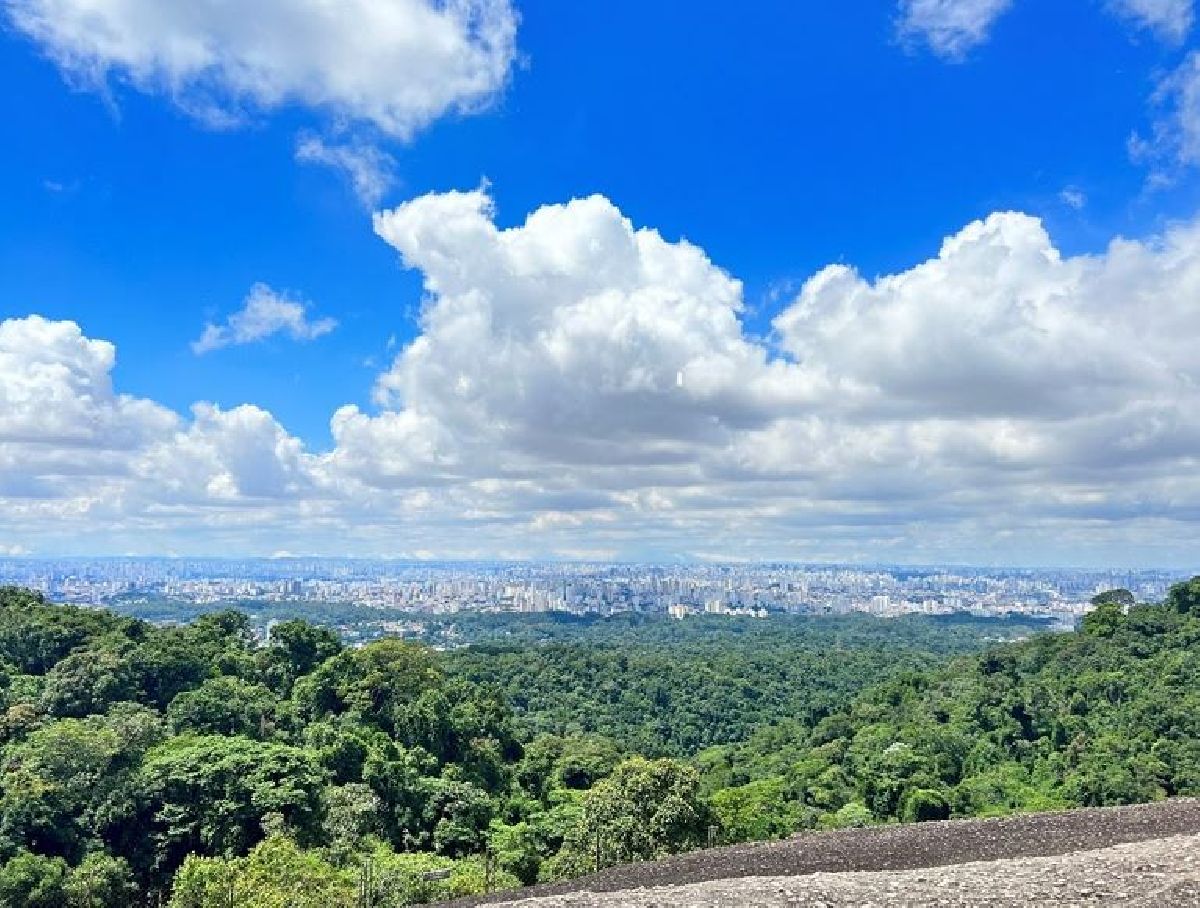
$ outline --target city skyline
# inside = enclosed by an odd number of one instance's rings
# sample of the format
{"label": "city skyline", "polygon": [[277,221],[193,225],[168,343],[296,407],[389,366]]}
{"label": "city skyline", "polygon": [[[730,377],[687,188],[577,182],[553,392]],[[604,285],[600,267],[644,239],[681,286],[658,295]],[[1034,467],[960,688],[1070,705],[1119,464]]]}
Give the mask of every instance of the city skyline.
{"label": "city skyline", "polygon": [[1027,0],[874,0],[859,7],[752,9],[621,2],[602,11],[540,0],[356,0],[335,14],[326,3],[262,0],[252,16],[231,15],[223,4],[10,0],[0,8],[0,71],[14,88],[0,103],[10,133],[0,163],[0,556],[309,554],[407,560],[653,563],[865,563],[1189,568],[1200,540],[1200,375],[1190,340],[1200,333],[1200,61],[1192,0],[1031,3]]}
{"label": "city skyline", "polygon": [[458,615],[561,614],[597,618],[631,615],[686,620],[694,618],[766,619],[786,615],[824,617],[862,613],[885,619],[909,616],[1017,620],[1068,631],[1091,609],[1095,595],[1116,588],[1128,589],[1138,601],[1160,601],[1171,584],[1187,576],[1181,572],[929,566],[757,564],[467,563],[423,563],[352,559],[202,559],[131,558],[9,559],[0,562],[0,580],[37,590],[53,600],[111,609],[169,625],[212,609],[236,608],[249,614],[260,635],[267,635],[273,622],[295,615],[316,615],[359,644],[389,634],[424,633],[429,624]]}

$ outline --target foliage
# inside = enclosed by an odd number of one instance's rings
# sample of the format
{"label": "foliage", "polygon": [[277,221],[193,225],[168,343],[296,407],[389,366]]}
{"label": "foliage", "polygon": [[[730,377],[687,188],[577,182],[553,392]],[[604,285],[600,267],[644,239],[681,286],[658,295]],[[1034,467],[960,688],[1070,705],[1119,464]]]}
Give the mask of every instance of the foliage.
{"label": "foliage", "polygon": [[0,866],[0,903],[11,908],[63,908],[66,904],[65,885],[69,871],[66,862],[59,858],[53,858],[22,851]]}
{"label": "foliage", "polygon": [[[708,778],[706,791],[725,786],[735,766],[755,778],[786,786],[788,799],[812,811],[806,821],[818,825],[857,825],[868,822],[913,821],[1078,806],[1116,805],[1200,793],[1200,666],[1191,655],[1200,639],[1200,614],[1191,604],[1200,591],[1200,578],[1173,587],[1164,605],[1135,605],[1126,590],[1102,594],[1076,634],[1040,635],[1020,643],[996,647],[935,670],[901,674],[864,692],[848,707],[809,727],[794,724],[785,734],[762,729],[743,744],[707,751],[699,760]],[[720,791],[713,803],[722,804],[729,793]]]}
{"label": "foliage", "polygon": [[697,847],[703,843],[713,818],[699,791],[699,775],[693,767],[672,759],[648,760],[642,757],[635,757],[621,763],[609,777],[596,784],[583,798],[583,810],[574,829],[568,834],[559,865],[560,872],[578,873],[618,863],[651,859]]}
{"label": "foliage", "polygon": [[277,836],[265,840],[243,858],[225,859],[188,856],[177,874],[169,908],[225,908],[232,904],[249,908],[271,908],[286,905],[296,908],[354,908],[358,904],[355,874],[331,865],[314,851],[304,851],[288,838]]}
{"label": "foliage", "polygon": [[773,777],[750,782],[744,785],[719,790],[711,798],[712,808],[724,839],[734,841],[754,841],[784,838],[808,824],[804,807],[789,796],[786,784],[782,778]]}
{"label": "foliage", "polygon": [[701,847],[715,834],[724,842],[776,838],[807,828],[853,826],[1200,795],[1200,582],[1200,578],[1173,587],[1162,605],[1137,604],[1126,590],[1100,593],[1078,631],[997,644],[993,638],[1028,635],[1028,625],[968,621],[774,618],[769,620],[459,616],[439,620],[437,634],[489,641],[447,653],[392,638],[347,648],[332,631],[280,614],[264,640],[257,620],[230,610],[209,610],[186,625],[163,627],[97,610],[54,606],[34,592],[0,587],[0,904],[26,908],[97,908],[110,905],[224,908],[231,898],[246,908],[358,905],[367,891],[378,908],[474,894]]}
{"label": "foliage", "polygon": [[898,671],[929,667],[937,662],[936,653],[956,653],[979,647],[985,634],[1003,631],[1008,625],[977,625],[922,619],[887,622],[865,617],[779,617],[768,620],[696,617],[683,621],[623,619],[608,627],[580,620],[532,625],[552,640],[542,645],[482,644],[451,653],[446,660],[447,671],[472,682],[497,684],[526,735],[603,735],[620,742],[629,751],[651,756],[690,756],[708,746],[742,741],[763,725],[797,719],[811,724],[844,704],[865,685]]}
{"label": "foliage", "polygon": [[139,772],[138,785],[143,794],[144,826],[156,840],[159,857],[169,865],[178,864],[187,854],[220,855],[242,854],[266,834],[266,818],[275,816],[304,840],[319,839],[319,795],[325,779],[316,761],[306,751],[286,745],[261,743],[241,736],[177,737],[148,754]]}

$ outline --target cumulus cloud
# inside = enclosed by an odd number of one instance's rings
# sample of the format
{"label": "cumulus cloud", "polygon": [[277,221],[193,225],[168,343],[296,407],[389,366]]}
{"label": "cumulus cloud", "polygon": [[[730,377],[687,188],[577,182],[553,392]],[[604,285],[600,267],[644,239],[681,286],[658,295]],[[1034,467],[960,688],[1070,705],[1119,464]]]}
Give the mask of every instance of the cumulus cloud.
{"label": "cumulus cloud", "polygon": [[1166,40],[1177,43],[1183,40],[1192,27],[1194,15],[1192,0],[1110,0],[1110,8],[1120,16]]}
{"label": "cumulus cloud", "polygon": [[89,339],[73,322],[57,322],[35,316],[0,321],[0,443],[47,445],[77,452],[81,458],[108,451],[137,449],[146,439],[174,426],[174,415],[154,403],[114,392],[110,375],[116,356],[115,346],[106,341]]}
{"label": "cumulus cloud", "polygon": [[519,229],[499,230],[492,221],[491,201],[482,191],[426,196],[375,217],[376,232],[399,250],[407,266],[420,270],[436,303],[424,313],[422,338],[405,349],[377,385],[377,399],[386,404],[401,401],[414,412],[436,414],[457,437],[470,436],[483,448],[574,463],[663,462],[689,458],[695,446],[724,444],[731,428],[761,423],[787,398],[803,398],[803,388],[786,383],[783,363],[771,363],[765,350],[744,336],[738,316],[742,307],[741,284],[710,262],[701,250],[685,242],[670,243],[651,229],[636,230],[607,199],[597,196],[539,209]]}
{"label": "cumulus cloud", "polygon": [[961,61],[970,50],[986,41],[993,25],[1012,5],[1012,0],[901,0],[897,29],[902,40],[923,43],[936,54],[952,61]]}
{"label": "cumulus cloud", "polygon": [[[1101,256],[1062,257],[1037,218],[1000,212],[949,237],[936,257],[904,272],[870,281],[843,265],[816,274],[775,319],[773,347],[749,338],[740,322],[741,286],[696,248],[635,227],[600,196],[537,210],[519,227],[499,229],[486,193],[426,196],[376,217],[376,229],[424,279],[429,298],[420,333],[376,384],[381,416],[347,411],[338,447],[365,481],[400,487],[428,475],[483,516],[532,515],[526,529],[591,541],[633,531],[647,539],[725,536],[755,552],[808,532],[856,539],[941,538],[935,528],[956,526],[963,539],[1015,531],[1066,533],[1097,521],[1123,529],[1134,514],[1190,520],[1200,492],[1190,473],[1200,436],[1197,370],[1180,339],[1195,329],[1192,296],[1200,287],[1200,227],[1184,226],[1148,242],[1117,241]],[[558,514],[586,517],[578,527]]]}
{"label": "cumulus cloud", "polygon": [[310,320],[307,313],[307,304],[275,291],[266,284],[254,284],[246,298],[242,309],[230,315],[224,324],[208,323],[201,335],[192,345],[193,351],[198,355],[232,345],[242,345],[258,342],[279,334],[284,334],[297,341],[310,341],[333,331],[337,325],[336,319],[326,317]]}
{"label": "cumulus cloud", "polygon": [[1101,308],[1095,295],[1078,293],[1076,286],[1086,275],[1086,260],[1062,260],[1037,219],[1014,213],[1000,213],[971,225],[946,241],[938,257],[907,272],[869,283],[846,266],[831,266],[808,281],[794,304],[774,320],[784,345],[808,370],[835,377],[843,385],[842,407],[906,415],[1056,417],[1106,403],[1105,392],[1113,386],[1118,394],[1152,365],[1125,352],[1126,337],[1116,332],[1122,301],[1114,298],[1110,312]]}
{"label": "cumulus cloud", "polygon": [[327,142],[314,134],[304,134],[299,139],[296,150],[296,159],[303,163],[327,166],[341,173],[350,183],[361,202],[368,207],[375,207],[395,182],[395,159],[375,146],[364,143],[337,144]]}
{"label": "cumulus cloud", "polygon": [[127,0],[97,3],[92,0],[6,0],[5,8],[14,26],[33,39],[67,76],[81,84],[99,86],[114,76],[144,91],[166,94],[186,110],[219,125],[237,121],[246,111],[298,104],[321,109],[337,120],[366,123],[401,140],[445,113],[469,111],[487,103],[505,83],[515,52],[516,15],[509,0],[340,0],[257,0],[250,15],[243,5],[214,0]]}
{"label": "cumulus cloud", "polygon": [[1119,239],[1097,255],[1063,256],[1037,218],[998,212],[949,236],[933,258],[895,274],[869,278],[842,264],[815,273],[774,317],[770,340],[755,339],[742,326],[742,285],[695,246],[634,225],[609,200],[598,196],[540,208],[514,227],[501,228],[486,192],[431,194],[377,215],[375,229],[423,279],[428,294],[419,329],[376,382],[376,407],[344,406],[332,415],[329,449],[311,452],[261,407],[197,405],[187,417],[111,390],[112,347],[69,324],[27,318],[0,324],[5,360],[0,379],[0,501],[7,519],[5,542],[47,551],[64,528],[106,527],[105,544],[144,549],[163,540],[192,551],[238,545],[254,551],[431,552],[444,556],[532,556],[583,551],[647,557],[710,552],[740,557],[1088,560],[1111,558],[1180,561],[1192,556],[1200,511],[1200,370],[1191,343],[1200,328],[1200,221],[1143,241]]}
{"label": "cumulus cloud", "polygon": [[191,422],[183,429],[162,437],[144,450],[134,464],[135,474],[148,485],[153,485],[159,501],[229,503],[302,498],[315,494],[319,484],[312,470],[313,461],[296,438],[290,436],[271,414],[254,405],[245,404],[226,411],[206,402],[194,405]]}

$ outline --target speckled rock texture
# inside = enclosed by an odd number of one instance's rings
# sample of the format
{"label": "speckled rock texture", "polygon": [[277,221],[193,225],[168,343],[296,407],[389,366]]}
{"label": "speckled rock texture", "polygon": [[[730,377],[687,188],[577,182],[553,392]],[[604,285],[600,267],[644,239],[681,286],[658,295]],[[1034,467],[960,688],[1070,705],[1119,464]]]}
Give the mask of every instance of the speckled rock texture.
{"label": "speckled rock texture", "polygon": [[581,879],[482,899],[460,900],[458,906],[488,903],[535,908],[714,908],[718,906],[958,906],[1077,905],[1200,906],[1200,800],[1178,799],[1149,805],[1059,812],[985,820],[967,820],[804,834],[785,841],[698,851],[664,860],[613,868]]}
{"label": "speckled rock texture", "polygon": [[640,888],[606,893],[578,892],[509,902],[512,908],[721,908],[725,906],[807,906],[1014,906],[1042,905],[1051,906],[1200,906],[1200,836],[1177,836],[1054,857],[1008,859],[905,871],[818,873],[805,876],[739,878],[668,887]]}

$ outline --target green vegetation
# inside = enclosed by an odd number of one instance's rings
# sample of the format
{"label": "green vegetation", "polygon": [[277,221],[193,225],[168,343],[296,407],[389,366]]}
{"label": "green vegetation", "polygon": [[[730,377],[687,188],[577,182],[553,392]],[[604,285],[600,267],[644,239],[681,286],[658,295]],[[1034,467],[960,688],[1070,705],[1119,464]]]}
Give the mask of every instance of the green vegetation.
{"label": "green vegetation", "polygon": [[936,671],[904,674],[862,693],[850,706],[812,725],[760,730],[745,743],[709,750],[698,756],[707,788],[721,804],[731,786],[773,785],[808,825],[846,825],[848,815],[864,822],[915,821],[1063,807],[1113,805],[1200,793],[1200,667],[1193,655],[1200,638],[1200,580],[1175,585],[1164,605],[1136,605],[1125,590],[1100,595],[1078,633],[1040,636],[959,659]]}
{"label": "green vegetation", "polygon": [[483,643],[448,654],[445,665],[453,676],[498,686],[515,713],[522,734],[601,734],[621,742],[624,748],[648,756],[690,756],[707,746],[743,741],[758,728],[782,721],[799,721],[810,726],[845,703],[866,684],[905,670],[931,667],[940,656],[978,650],[985,635],[1028,635],[1027,623],[914,618],[890,622],[864,616],[818,618],[781,616],[768,620],[717,617],[674,620],[644,616],[628,616],[610,620],[548,617],[494,623],[518,643]]}
{"label": "green vegetation", "polygon": [[291,619],[275,625],[267,645],[256,645],[246,616],[228,611],[203,614],[185,626],[163,627],[105,612],[51,605],[26,590],[0,588],[0,904],[24,908],[163,904],[175,908],[366,905],[387,908],[561,877],[701,846],[715,834],[725,841],[780,837],[805,828],[926,820],[1062,806],[1123,803],[1200,792],[1200,604],[1200,578],[1175,587],[1162,605],[1138,605],[1122,590],[1103,595],[1078,632],[997,644],[988,640],[1026,632],[1023,626],[935,620],[884,622],[866,618],[690,621],[473,618],[472,636],[493,642],[445,653],[391,638],[348,649],[331,630]]}

